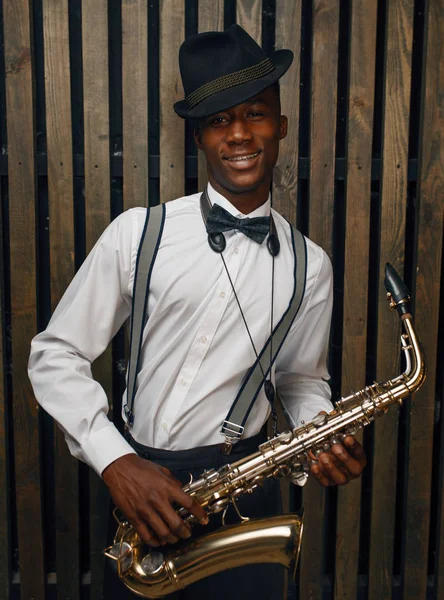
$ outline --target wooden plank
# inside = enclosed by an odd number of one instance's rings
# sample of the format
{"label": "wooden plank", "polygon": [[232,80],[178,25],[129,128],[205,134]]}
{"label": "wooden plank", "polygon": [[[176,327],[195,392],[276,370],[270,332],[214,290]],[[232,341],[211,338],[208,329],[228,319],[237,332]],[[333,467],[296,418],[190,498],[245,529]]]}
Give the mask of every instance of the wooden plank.
{"label": "wooden plank", "polygon": [[[68,6],[68,1],[44,0],[43,8],[46,119],[47,133],[48,174],[51,288],[51,304],[53,311],[75,273],[74,262],[74,229],[71,106]],[[79,600],[80,590],[78,488],[78,462],[70,456],[62,431],[56,426],[54,459],[55,463],[56,545],[57,593],[59,600]]]}
{"label": "wooden plank", "polygon": [[123,110],[123,185],[124,205],[125,209],[138,206],[148,206],[148,185],[149,181],[148,164],[148,53],[147,45],[148,39],[148,3],[144,0],[122,0],[122,88]]}
{"label": "wooden plank", "polygon": [[[84,116],[85,171],[85,215],[87,252],[91,248],[110,221],[110,183],[108,67],[108,17],[106,0],[86,0],[82,3],[83,61]],[[106,488],[101,479],[91,470],[90,479],[90,559],[91,579],[90,598],[100,598],[102,594],[104,561],[103,550],[106,544],[108,513],[108,504]],[[111,347],[93,364],[94,377],[102,384],[111,404]]]}
{"label": "wooden plank", "polygon": [[[315,0],[313,6],[312,98],[310,176],[309,237],[325,249],[331,257],[332,253],[332,230],[334,199],[334,168],[336,120],[337,70],[339,14],[339,1],[327,3]],[[301,555],[300,584],[301,597],[317,599],[321,597],[321,582],[325,501],[325,491],[312,479],[304,490],[305,522],[310,535],[305,537]],[[330,98],[327,103],[324,98]]]}
{"label": "wooden plank", "polygon": [[30,342],[37,332],[36,311],[36,272],[35,207],[36,187],[34,157],[35,124],[33,116],[34,100],[31,31],[31,6],[29,0],[19,0],[12,2],[5,0],[3,4],[6,83],[6,100],[8,127],[8,174],[9,196],[11,296],[13,413],[14,431],[16,496],[21,590],[22,598],[44,599],[44,578],[41,494],[39,461],[35,460],[39,453],[38,407],[34,398],[29,380],[26,376]]}
{"label": "wooden plank", "polygon": [[[280,81],[281,109],[283,114],[288,116],[288,129],[287,138],[281,141],[278,161],[273,173],[272,202],[273,208],[285,216],[292,224],[296,225],[296,216],[298,165],[299,109],[300,50],[301,18],[302,4],[301,0],[296,0],[292,6],[283,0],[278,0],[276,4],[276,18],[275,41],[276,49],[287,48],[294,52],[294,60],[290,69]],[[284,512],[290,512],[293,508],[290,504],[290,483],[284,478],[281,482],[281,488]],[[278,410],[279,417],[278,426],[282,432],[289,427],[285,420],[282,410]],[[286,573],[286,581],[284,598],[287,598],[287,591],[288,573]]]}
{"label": "wooden plank", "polygon": [[261,46],[262,32],[262,0],[237,0],[236,5],[236,22],[248,32],[256,41]]}
{"label": "wooden plank", "polygon": [[[388,1],[385,76],[383,156],[380,222],[380,256],[378,293],[377,358],[377,380],[386,380],[398,374],[400,369],[400,344],[399,340],[400,324],[396,316],[388,310],[383,283],[384,264],[389,260],[402,277],[405,237],[407,186],[409,109],[410,103],[411,61],[414,1],[410,0],[399,2],[392,0]],[[391,598],[395,517],[396,478],[399,410],[394,408],[374,425],[374,442],[370,556],[369,565],[369,599]]]}
{"label": "wooden plank", "polygon": [[185,189],[184,121],[176,115],[173,109],[173,104],[177,101],[182,100],[184,96],[180,75],[178,61],[179,48],[185,37],[184,13],[185,9],[184,0],[160,0],[160,159],[160,200],[163,202],[183,196]]}
{"label": "wooden plank", "polygon": [[410,407],[409,447],[405,529],[405,561],[403,566],[404,598],[425,598],[427,590],[427,573],[429,545],[429,529],[431,502],[432,461],[437,367],[443,369],[437,363],[440,288],[442,273],[442,256],[444,209],[444,167],[443,163],[444,99],[444,0],[427,4],[427,35],[425,41],[424,78],[422,106],[422,140],[419,173],[419,209],[415,309],[415,319],[417,331],[423,345],[427,360],[428,376],[425,386],[413,397]]}
{"label": "wooden plank", "polygon": [[289,70],[280,81],[282,114],[287,115],[288,119],[288,135],[280,144],[279,159],[274,171],[273,180],[273,207],[288,219],[292,224],[296,225],[298,166],[299,155],[298,150],[299,133],[300,67],[301,25],[302,0],[297,0],[291,5],[283,0],[277,0],[276,7],[276,22],[275,43],[276,49],[287,48],[294,52],[294,61]]}
{"label": "wooden plank", "polygon": [[[372,141],[374,98],[377,6],[372,0],[360,0],[351,4],[350,79],[349,86],[347,141],[346,222],[344,272],[343,344],[342,353],[342,395],[364,388],[366,381],[367,309],[368,278],[364,275],[368,270],[370,219]],[[343,487],[338,488],[334,595],[337,600],[357,597],[361,491],[361,478]],[[356,438],[362,443],[362,434]]]}
{"label": "wooden plank", "polygon": [[0,596],[9,598],[10,590],[11,558],[12,552],[10,534],[10,522],[9,509],[10,505],[9,482],[8,437],[8,400],[6,383],[5,352],[5,338],[4,334],[5,328],[5,298],[4,294],[5,286],[5,274],[3,248],[3,229],[2,196],[1,179],[0,182],[0,489],[5,491],[0,496]]}
{"label": "wooden plank", "polygon": [[[200,0],[198,8],[198,28],[199,32],[210,31],[222,31],[224,28],[224,0]],[[207,182],[207,166],[203,151],[198,151],[198,189],[202,191]]]}

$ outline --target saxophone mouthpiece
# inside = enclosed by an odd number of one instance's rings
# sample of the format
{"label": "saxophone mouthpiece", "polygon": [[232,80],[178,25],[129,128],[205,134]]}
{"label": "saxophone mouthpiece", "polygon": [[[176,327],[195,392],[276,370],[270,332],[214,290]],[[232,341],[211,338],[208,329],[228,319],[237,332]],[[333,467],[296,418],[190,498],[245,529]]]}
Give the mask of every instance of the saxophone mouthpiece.
{"label": "saxophone mouthpiece", "polygon": [[385,272],[384,284],[387,290],[391,308],[396,308],[400,316],[411,312],[411,300],[409,290],[395,269],[390,263],[386,263]]}

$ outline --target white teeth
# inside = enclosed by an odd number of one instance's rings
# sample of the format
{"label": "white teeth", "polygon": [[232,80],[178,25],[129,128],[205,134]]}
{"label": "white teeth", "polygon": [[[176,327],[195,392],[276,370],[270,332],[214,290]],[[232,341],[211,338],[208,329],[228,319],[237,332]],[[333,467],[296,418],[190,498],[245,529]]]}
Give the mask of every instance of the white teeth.
{"label": "white teeth", "polygon": [[254,158],[260,153],[258,152],[256,152],[256,153],[248,155],[230,158],[226,159],[229,161],[240,161],[249,159]]}

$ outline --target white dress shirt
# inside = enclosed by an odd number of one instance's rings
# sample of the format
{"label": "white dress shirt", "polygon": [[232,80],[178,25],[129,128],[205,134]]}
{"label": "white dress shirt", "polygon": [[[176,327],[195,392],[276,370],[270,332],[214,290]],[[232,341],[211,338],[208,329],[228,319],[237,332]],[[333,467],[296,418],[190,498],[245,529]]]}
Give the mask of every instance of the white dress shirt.
{"label": "white dress shirt", "polygon": [[[199,206],[200,193],[167,203],[165,225],[150,284],[148,307],[149,318],[144,329],[134,408],[132,435],[137,442],[152,447],[174,450],[224,442],[220,430],[248,368],[254,363],[255,355],[220,255],[210,249]],[[137,252],[147,209],[137,208],[124,212],[110,224],[84,262],[57,307],[46,329],[33,339],[29,364],[29,375],[38,401],[63,429],[71,453],[91,466],[100,474],[114,460],[134,451],[108,418],[108,400],[102,387],[92,378],[91,364],[104,350],[130,314]],[[309,421],[321,410],[332,410],[326,362],[332,303],[332,276],[330,260],[322,249],[307,239],[307,282],[302,305],[272,370],[272,377],[294,427],[302,420]],[[265,243],[258,244],[239,232],[231,231],[225,234],[227,244],[223,254],[258,354],[270,334],[272,259]],[[292,295],[294,261],[289,224],[273,210],[281,251],[275,259],[273,322],[275,326],[287,308]],[[258,433],[270,413],[269,403],[262,390],[246,422],[243,437],[250,437]],[[239,218],[245,217],[209,185],[209,198]],[[247,217],[267,216],[271,213],[269,200]]]}

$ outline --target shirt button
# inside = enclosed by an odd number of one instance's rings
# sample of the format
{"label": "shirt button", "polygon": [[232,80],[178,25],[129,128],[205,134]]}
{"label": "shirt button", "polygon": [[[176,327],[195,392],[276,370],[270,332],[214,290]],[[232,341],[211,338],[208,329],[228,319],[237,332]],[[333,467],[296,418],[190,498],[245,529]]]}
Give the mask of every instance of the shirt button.
{"label": "shirt button", "polygon": [[207,343],[207,339],[204,335],[201,339],[201,341],[204,345],[205,344]]}
{"label": "shirt button", "polygon": [[238,254],[239,252],[239,248],[237,247],[236,246],[234,250],[235,254]]}
{"label": "shirt button", "polygon": [[188,385],[187,384],[187,381],[184,379],[181,380],[181,385],[184,386]]}
{"label": "shirt button", "polygon": [[222,298],[225,298],[225,294],[226,296],[225,292],[222,291],[220,294],[221,299]]}
{"label": "shirt button", "polygon": [[163,424],[162,422],[162,426],[165,431],[169,430],[168,429],[168,424],[164,422]]}

